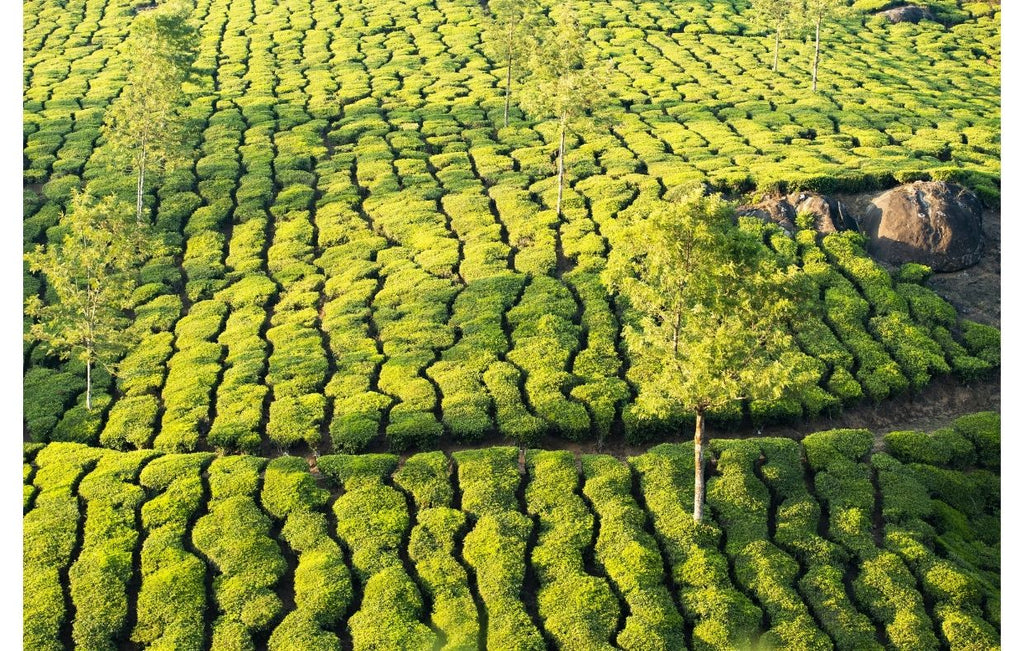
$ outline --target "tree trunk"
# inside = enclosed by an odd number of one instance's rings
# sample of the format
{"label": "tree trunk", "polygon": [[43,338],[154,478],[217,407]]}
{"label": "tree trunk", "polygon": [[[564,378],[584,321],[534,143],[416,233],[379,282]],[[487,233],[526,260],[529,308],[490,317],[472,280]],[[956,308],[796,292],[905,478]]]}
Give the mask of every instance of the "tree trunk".
{"label": "tree trunk", "polygon": [[558,156],[558,192],[556,208],[556,215],[561,218],[561,209],[563,197],[564,177],[564,164],[565,136],[567,117],[565,113],[561,116],[560,131],[560,140]]}
{"label": "tree trunk", "polygon": [[703,517],[704,495],[705,491],[704,484],[704,415],[703,410],[697,410],[694,440],[695,481],[694,492],[694,509],[693,516],[695,522],[700,523]]}
{"label": "tree trunk", "polygon": [[87,361],[87,380],[86,403],[86,407],[88,411],[91,411],[92,406],[91,399],[91,371],[92,361],[90,357]]}
{"label": "tree trunk", "polygon": [[817,80],[817,72],[819,60],[820,44],[820,28],[822,19],[820,15],[819,15],[816,22],[815,43],[815,51],[812,75],[812,92],[816,92]]}
{"label": "tree trunk", "polygon": [[773,72],[778,72],[778,67],[779,51],[781,32],[781,26],[779,26],[776,31],[775,40],[774,57],[773,68]]}
{"label": "tree trunk", "polygon": [[509,123],[510,95],[511,91],[512,67],[512,48],[510,43],[509,49],[506,76],[505,98],[504,109],[504,126],[507,127]]}

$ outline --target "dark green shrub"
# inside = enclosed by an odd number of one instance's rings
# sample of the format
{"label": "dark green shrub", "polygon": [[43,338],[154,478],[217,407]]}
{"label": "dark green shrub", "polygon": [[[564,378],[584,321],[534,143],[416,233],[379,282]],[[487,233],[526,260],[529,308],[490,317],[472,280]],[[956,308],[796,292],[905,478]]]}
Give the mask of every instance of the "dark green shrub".
{"label": "dark green shrub", "polygon": [[1000,415],[996,412],[980,412],[958,418],[953,423],[954,431],[972,442],[975,447],[979,464],[986,468],[998,471],[1000,464]]}
{"label": "dark green shrub", "polygon": [[975,457],[974,448],[970,441],[951,428],[944,428],[928,434],[922,432],[906,431],[891,432],[884,437],[886,448],[898,459],[906,463],[922,463],[940,466],[950,466],[961,468],[973,464]]}
{"label": "dark green shrub", "polygon": [[964,342],[971,354],[995,366],[1000,365],[1000,331],[996,328],[987,325],[966,320],[961,320],[959,324],[963,337]]}

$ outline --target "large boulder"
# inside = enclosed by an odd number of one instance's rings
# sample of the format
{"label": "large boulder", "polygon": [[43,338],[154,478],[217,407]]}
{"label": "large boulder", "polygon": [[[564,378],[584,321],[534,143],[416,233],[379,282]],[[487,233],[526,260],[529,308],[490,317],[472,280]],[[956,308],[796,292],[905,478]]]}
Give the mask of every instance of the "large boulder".
{"label": "large boulder", "polygon": [[889,190],[872,200],[862,217],[861,229],[868,238],[868,251],[876,257],[893,264],[915,262],[927,265],[937,271],[957,271],[977,263],[981,257],[984,245],[980,201],[973,193],[955,184],[919,181]]}
{"label": "large boulder", "polygon": [[925,19],[934,20],[933,16],[927,7],[923,7],[911,5],[906,5],[880,12],[879,15],[888,19],[890,23],[899,23],[904,22],[917,23]]}

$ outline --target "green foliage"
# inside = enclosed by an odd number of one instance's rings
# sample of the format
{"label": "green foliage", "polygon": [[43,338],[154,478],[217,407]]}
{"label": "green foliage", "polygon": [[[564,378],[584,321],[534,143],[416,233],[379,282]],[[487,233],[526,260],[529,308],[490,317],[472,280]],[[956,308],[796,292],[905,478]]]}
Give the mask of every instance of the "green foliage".
{"label": "green foliage", "polygon": [[124,629],[128,619],[127,586],[134,572],[132,555],[140,533],[136,528],[136,511],[145,499],[145,492],[133,483],[144,464],[158,454],[152,451],[140,451],[121,455],[109,455],[101,459],[94,470],[82,479],[78,492],[87,505],[82,546],[77,559],[68,572],[70,592],[76,613],[71,633],[76,645],[91,648],[111,648]]}
{"label": "green foliage", "polygon": [[540,582],[537,598],[544,627],[562,648],[613,648],[609,643],[619,616],[619,605],[605,579],[588,575],[584,570],[583,555],[591,540],[594,520],[582,499],[575,493],[579,479],[573,455],[566,451],[529,451],[526,462],[530,477],[525,493],[527,513],[538,518],[539,534],[531,558]]}
{"label": "green foliage", "polygon": [[725,408],[739,400],[778,400],[788,391],[799,391],[815,381],[813,371],[797,356],[784,324],[796,315],[806,283],[792,270],[780,269],[774,256],[752,235],[732,225],[733,210],[718,196],[706,197],[696,190],[675,203],[663,202],[653,206],[646,219],[635,218],[626,237],[612,249],[605,281],[628,300],[639,321],[623,329],[640,390],[636,405],[642,412],[666,419],[675,408],[698,413]]}
{"label": "green foliage", "polygon": [[467,519],[464,513],[445,506],[432,506],[418,510],[417,524],[411,532],[408,545],[409,556],[416,564],[417,572],[433,603],[432,622],[444,635],[447,642],[443,648],[453,651],[460,649],[467,650],[477,648],[480,624],[477,619],[477,611],[469,586],[466,571],[456,557],[456,539],[465,528]]}
{"label": "green foliage", "polygon": [[142,580],[137,602],[137,622],[130,636],[134,642],[169,648],[200,649],[203,643],[206,596],[205,582],[206,566],[202,560],[185,549],[186,528],[202,506],[203,488],[200,473],[213,455],[201,453],[189,455],[169,455],[155,459],[144,468],[139,477],[140,484],[148,489],[162,492],[142,505],[142,521],[147,533],[141,552]]}
{"label": "green foliage", "polygon": [[582,460],[585,481],[583,492],[592,504],[601,525],[595,548],[595,559],[627,604],[630,612],[615,639],[616,646],[631,649],[654,648],[673,648],[683,646],[683,621],[662,581],[664,567],[655,540],[644,529],[645,516],[631,496],[631,481],[629,467],[612,458],[599,455],[583,455]]}
{"label": "green foliage", "polygon": [[305,460],[297,457],[280,457],[269,462],[265,470],[261,501],[264,508],[275,518],[285,520],[280,534],[300,558],[294,577],[295,610],[288,613],[271,634],[269,648],[280,649],[317,648],[335,649],[341,646],[337,636],[328,629],[341,619],[352,599],[351,579],[340,548],[329,535],[326,516],[318,511],[329,499],[329,492],[317,486]]}
{"label": "green foliage", "polygon": [[953,422],[954,431],[972,442],[976,449],[979,464],[986,468],[998,471],[1000,466],[1000,415],[996,412],[981,412],[962,416]]}
{"label": "green foliage", "polygon": [[952,428],[945,428],[929,433],[910,431],[891,432],[884,437],[886,447],[893,456],[905,463],[923,463],[940,466],[952,466],[956,468],[962,468],[973,464],[975,460],[975,450],[972,443]]}
{"label": "green foliage", "polygon": [[708,522],[696,523],[687,509],[693,490],[693,466],[694,460],[692,444],[677,445],[662,444],[637,457],[630,458],[630,464],[639,474],[642,493],[653,522],[654,533],[665,553],[673,582],[679,592],[685,616],[694,619],[693,638],[696,645],[711,649],[727,649],[748,646],[755,637],[761,620],[761,612],[744,594],[734,587],[729,576],[727,559],[718,549],[719,530]]}
{"label": "green foliage", "polygon": [[259,470],[263,467],[264,460],[244,456],[217,458],[209,469],[210,498],[209,511],[196,522],[191,536],[196,549],[216,565],[219,572],[214,579],[214,596],[219,614],[213,626],[213,646],[228,644],[250,646],[253,633],[266,630],[280,613],[282,605],[273,588],[285,573],[286,565],[276,541],[268,536],[272,523],[255,502]]}
{"label": "green foliage", "polygon": [[991,326],[962,319],[959,324],[963,337],[963,341],[971,354],[994,366],[998,366],[1000,362],[1000,334],[999,330]]}
{"label": "green foliage", "polygon": [[61,579],[62,572],[68,568],[78,535],[81,516],[75,491],[80,479],[105,453],[101,450],[72,443],[54,443],[39,451],[34,460],[37,467],[33,482],[38,491],[33,508],[23,518],[23,572],[24,604],[23,608],[24,644],[41,649],[59,649],[63,647],[60,637],[60,630],[66,616]]}
{"label": "green foliage", "polygon": [[402,466],[394,475],[395,482],[404,490],[413,496],[417,508],[421,510],[430,508],[450,506],[453,498],[453,492],[450,480],[450,461],[443,452],[420,453],[409,457]]}
{"label": "green foliage", "polygon": [[[319,456],[315,474],[303,457],[118,452],[65,443],[25,446],[23,471],[32,506],[24,515],[25,635],[34,648],[61,648],[66,576],[77,615],[69,628],[82,645],[111,646],[126,640],[159,648],[248,647],[261,638],[273,649],[340,648],[337,630],[344,617],[355,648],[478,648],[484,629],[487,645],[504,647],[677,648],[687,627],[694,648],[879,648],[875,625],[893,648],[999,647],[1000,479],[987,469],[949,469],[875,452],[873,435],[864,430],[836,430],[806,435],[802,445],[786,438],[718,439],[711,444],[719,459],[708,492],[713,517],[696,524],[687,510],[693,487],[693,444],[662,444],[624,462],[608,456],[528,450],[522,476],[512,447],[454,452],[459,487],[455,491],[446,455],[437,452],[411,456],[400,468],[393,455]],[[998,459],[998,414],[980,413],[958,419],[952,428],[927,434],[893,433],[889,438],[913,453],[922,438],[950,442],[954,457],[978,440]],[[205,640],[205,614],[216,607],[210,643]],[[336,489],[342,494],[331,506],[337,531],[323,510]],[[279,545],[286,545],[297,562],[289,573]],[[353,614],[352,567],[362,595]],[[128,585],[137,585],[136,613],[129,612]],[[294,595],[294,606],[285,611],[280,594]],[[207,604],[207,572],[212,580],[214,603]],[[459,495],[463,512],[446,506]]]}
{"label": "green foliage", "polygon": [[39,245],[24,257],[31,270],[42,273],[57,296],[55,301],[46,304],[37,296],[30,296],[25,302],[25,314],[35,320],[29,331],[29,338],[41,341],[64,359],[71,357],[87,365],[86,409],[91,409],[91,370],[94,365],[102,365],[112,370],[120,356],[132,341],[127,310],[133,307],[131,297],[137,283],[138,266],[152,252],[146,249],[151,245],[145,230],[132,225],[124,204],[111,196],[96,202],[86,194],[74,194],[69,211],[60,218],[65,235],[44,249]]}

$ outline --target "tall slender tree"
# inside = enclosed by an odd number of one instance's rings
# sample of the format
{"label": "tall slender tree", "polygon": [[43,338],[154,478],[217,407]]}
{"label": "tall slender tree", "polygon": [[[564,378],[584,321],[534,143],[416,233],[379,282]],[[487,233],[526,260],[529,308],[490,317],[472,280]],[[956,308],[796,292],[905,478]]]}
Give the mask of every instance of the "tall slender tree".
{"label": "tall slender tree", "polygon": [[532,46],[535,41],[539,8],[535,0],[491,0],[488,4],[491,20],[484,34],[484,40],[490,55],[503,68],[504,84],[504,126],[508,127],[513,82],[521,78]]}
{"label": "tall slender tree", "polygon": [[530,71],[522,102],[524,109],[537,119],[555,117],[559,124],[557,163],[558,193],[556,212],[560,217],[564,185],[565,138],[573,120],[601,103],[605,96],[604,69],[588,49],[585,32],[571,3],[567,2],[554,8],[554,26],[543,35],[531,58]]}
{"label": "tall slender tree", "polygon": [[780,42],[783,34],[792,27],[797,17],[798,5],[798,0],[751,0],[751,8],[758,23],[774,31],[774,53],[772,71],[778,72]]}
{"label": "tall slender tree", "polygon": [[799,392],[817,380],[817,373],[795,347],[786,324],[798,315],[807,294],[806,284],[796,269],[783,268],[759,238],[735,227],[733,208],[718,196],[704,196],[702,188],[693,190],[676,202],[654,201],[646,218],[635,215],[614,243],[604,278],[607,285],[627,300],[633,323],[625,327],[624,336],[640,387],[636,408],[650,418],[666,420],[679,413],[691,413],[695,420],[694,443],[695,467],[694,519],[699,522],[703,517],[705,420],[707,414],[743,400],[776,400],[791,392]]}
{"label": "tall slender tree", "polygon": [[846,6],[845,0],[803,0],[803,12],[806,19],[814,23],[815,39],[814,56],[812,70],[812,92],[816,92],[817,88],[818,68],[820,57],[821,30],[823,22],[841,16]]}
{"label": "tall slender tree", "polygon": [[128,312],[142,262],[158,248],[148,234],[148,228],[133,223],[130,206],[112,196],[97,201],[85,194],[75,194],[72,199],[69,211],[61,216],[60,225],[66,232],[60,240],[44,248],[40,245],[24,256],[31,270],[41,273],[56,295],[57,301],[46,305],[37,295],[26,300],[25,313],[36,320],[26,337],[44,342],[63,359],[74,356],[86,365],[86,409],[92,409],[92,368],[99,363],[113,373],[118,359],[133,339]]}
{"label": "tall slender tree", "polygon": [[147,173],[156,174],[163,170],[191,160],[191,153],[183,148],[185,125],[181,112],[185,99],[182,85],[190,73],[198,43],[198,32],[189,21],[191,8],[184,0],[172,0],[140,14],[134,21],[124,49],[128,70],[126,86],[105,115],[104,134],[108,141],[115,166],[133,171],[136,177],[136,221],[141,224],[145,218],[143,201]]}

